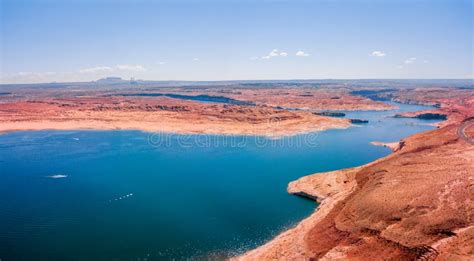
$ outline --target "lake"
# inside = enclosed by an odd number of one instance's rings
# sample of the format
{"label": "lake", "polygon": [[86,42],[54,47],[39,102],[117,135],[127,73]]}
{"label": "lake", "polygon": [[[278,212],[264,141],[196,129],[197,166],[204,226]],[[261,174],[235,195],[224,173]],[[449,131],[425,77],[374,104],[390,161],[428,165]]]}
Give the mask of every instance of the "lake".
{"label": "lake", "polygon": [[253,102],[238,100],[230,98],[223,96],[215,96],[203,94],[201,95],[184,95],[180,94],[158,93],[128,93],[126,94],[116,94],[112,96],[129,96],[134,97],[132,96],[145,97],[162,97],[160,96],[166,97],[185,100],[189,100],[202,102],[207,103],[222,103],[236,105],[252,106],[256,104]]}
{"label": "lake", "polygon": [[221,257],[237,254],[262,244],[281,232],[293,226],[313,212],[317,206],[315,202],[288,194],[286,188],[289,182],[309,174],[362,165],[389,154],[389,149],[370,145],[371,141],[393,142],[411,134],[435,128],[426,120],[395,118],[391,116],[402,111],[417,111],[428,107],[398,104],[399,110],[376,112],[346,112],[346,117],[370,120],[368,124],[362,124],[343,130],[332,130],[295,136],[278,140],[248,136],[225,136],[154,134],[137,131],[50,131],[16,132],[0,135],[0,260],[148,260]]}

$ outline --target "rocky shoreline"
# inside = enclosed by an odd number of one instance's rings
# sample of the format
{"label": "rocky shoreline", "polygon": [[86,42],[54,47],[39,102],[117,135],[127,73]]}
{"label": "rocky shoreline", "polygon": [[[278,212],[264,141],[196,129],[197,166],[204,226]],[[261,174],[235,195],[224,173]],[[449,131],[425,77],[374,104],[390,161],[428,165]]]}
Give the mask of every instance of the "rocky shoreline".
{"label": "rocky shoreline", "polygon": [[379,142],[375,141],[370,143],[375,146],[380,146],[388,148],[392,150],[392,152],[396,152],[397,151],[403,147],[405,142],[404,141],[396,142]]}
{"label": "rocky shoreline", "polygon": [[[463,120],[471,118],[474,113],[474,97],[470,96],[456,99],[435,101],[444,104],[438,113],[448,114],[448,120],[440,124],[438,129],[411,136],[396,144],[377,143],[376,145],[390,146],[395,151],[391,155],[363,166],[307,176],[290,183],[288,187],[289,193],[316,200],[321,203],[315,212],[295,227],[281,234],[269,242],[234,259],[239,260],[339,260],[353,259],[376,260],[382,258],[386,259],[407,260],[421,259],[428,260],[469,260],[474,254],[474,169],[474,146],[457,135]],[[465,135],[474,138],[474,127],[462,130]]]}
{"label": "rocky shoreline", "polygon": [[29,100],[0,104],[0,132],[5,132],[25,130],[61,130],[84,129],[109,130],[137,130],[183,134],[247,135],[253,135],[273,137],[285,136],[330,129],[345,128],[350,126],[349,120],[315,115],[309,112],[278,110],[265,106],[242,106],[236,105],[203,103],[192,101],[186,101],[164,97],[143,97],[137,98],[108,97],[104,98],[80,98]]}
{"label": "rocky shoreline", "polygon": [[[437,109],[421,112],[405,113],[400,117],[432,118],[448,118],[437,125],[438,129],[411,136],[397,143],[372,143],[391,148],[395,153],[367,165],[304,177],[289,184],[287,192],[321,202],[320,206],[312,215],[266,244],[235,258],[239,260],[376,259],[384,258],[389,259],[468,259],[474,255],[474,155],[474,146],[467,140],[474,135],[474,125],[466,126],[464,120],[474,117],[474,96],[472,90],[456,89],[421,88],[417,89],[393,89],[369,94],[375,99],[389,98],[394,101],[413,104],[436,105]],[[253,102],[254,107],[220,103],[206,103],[160,96],[126,96],[127,90],[114,91],[108,90],[93,91],[81,89],[66,91],[44,89],[19,91],[15,94],[0,97],[0,133],[21,130],[45,130],[96,129],[100,130],[135,129],[153,132],[168,132],[182,134],[258,135],[276,137],[337,128],[348,128],[351,124],[351,119],[315,115],[310,110],[322,111],[355,110],[386,110],[394,107],[378,101],[350,94],[349,89],[282,88],[242,89],[188,89],[170,88],[165,93],[190,96],[203,95],[222,96],[241,101]],[[158,93],[154,88],[151,93]]]}
{"label": "rocky shoreline", "polygon": [[[361,97],[350,95],[344,89],[284,88],[231,89],[222,87],[208,88],[120,88],[114,86],[100,89],[75,88],[71,90],[32,88],[13,89],[10,95],[0,97],[0,132],[28,130],[61,130],[84,129],[109,130],[138,130],[154,132],[165,132],[183,134],[248,135],[275,137],[287,136],[330,129],[348,128],[351,124],[350,119],[329,117],[340,114],[316,115],[309,111],[324,109],[331,110],[381,110],[392,109],[391,105]],[[217,99],[218,102],[200,102],[192,99],[198,98],[208,100]],[[282,107],[297,108],[292,110]]]}

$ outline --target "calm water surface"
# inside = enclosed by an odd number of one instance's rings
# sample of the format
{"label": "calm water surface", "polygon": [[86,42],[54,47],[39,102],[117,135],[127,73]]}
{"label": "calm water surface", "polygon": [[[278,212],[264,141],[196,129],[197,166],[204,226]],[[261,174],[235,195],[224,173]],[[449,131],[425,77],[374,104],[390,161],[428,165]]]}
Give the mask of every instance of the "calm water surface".
{"label": "calm water surface", "polygon": [[237,105],[255,105],[255,103],[247,101],[243,101],[230,98],[224,96],[202,95],[186,95],[178,94],[158,93],[130,93],[126,94],[117,94],[123,96],[137,96],[152,97],[156,97],[163,96],[177,99],[190,100],[202,102],[207,103],[221,103]]}
{"label": "calm water surface", "polygon": [[[343,130],[334,130],[277,140],[248,137],[204,136],[190,136],[168,135],[160,140],[148,133],[136,131],[51,131],[17,132],[0,135],[0,260],[149,260],[218,257],[232,255],[261,244],[293,225],[314,211],[316,203],[285,193],[288,182],[312,173],[350,167],[370,162],[389,153],[389,149],[369,145],[371,141],[395,141],[408,135],[430,129],[429,121],[390,118],[396,111],[379,112],[349,112],[346,117],[368,119],[370,123]],[[416,111],[427,107],[399,104],[401,111]],[[51,178],[55,175],[66,175],[62,178]]]}

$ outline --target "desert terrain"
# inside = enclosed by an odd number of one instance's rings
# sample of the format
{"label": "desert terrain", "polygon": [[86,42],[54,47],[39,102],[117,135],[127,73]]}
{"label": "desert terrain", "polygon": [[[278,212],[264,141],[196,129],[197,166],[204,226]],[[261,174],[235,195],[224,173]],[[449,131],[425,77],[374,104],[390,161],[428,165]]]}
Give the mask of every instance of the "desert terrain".
{"label": "desert terrain", "polygon": [[[132,129],[156,132],[170,132],[182,134],[209,134],[282,136],[338,128],[348,128],[351,120],[319,115],[312,112],[344,110],[383,110],[392,109],[390,105],[360,96],[354,95],[343,89],[302,89],[285,87],[281,88],[248,88],[244,89],[224,87],[192,88],[132,88],[108,87],[102,89],[96,88],[91,89],[73,86],[69,89],[59,88],[33,88],[16,90],[0,97],[0,132],[49,129],[59,130],[76,129]],[[191,99],[204,95],[208,99],[230,99],[228,103],[199,102]]]}
{"label": "desert terrain", "polygon": [[235,259],[242,260],[374,260],[382,259],[397,260],[471,260],[474,255],[474,156],[474,147],[472,143],[474,136],[474,96],[471,90],[415,89],[413,90],[393,91],[390,95],[394,100],[419,104],[432,104],[440,108],[427,112],[409,113],[405,117],[414,117],[428,113],[447,116],[447,120],[440,123],[438,129],[414,135],[394,144],[374,143],[378,145],[390,147],[395,153],[364,166],[307,176],[289,184],[287,192],[316,200],[321,203],[315,212],[295,227],[283,233],[263,246],[248,252]]}
{"label": "desert terrain", "polygon": [[125,84],[114,86],[81,85],[13,88],[7,86],[0,96],[0,132],[52,129],[58,130],[79,129],[131,129],[189,134],[210,134],[280,136],[338,128],[351,127],[351,119],[338,117],[336,111],[387,110],[394,108],[385,101],[434,106],[431,110],[399,114],[392,117],[410,117],[424,119],[438,119],[437,129],[408,137],[398,142],[384,143],[373,141],[374,145],[385,146],[394,151],[391,155],[363,166],[306,176],[289,184],[287,192],[321,202],[314,213],[297,225],[262,246],[234,258],[238,260],[293,260],[388,259],[402,260],[407,259],[470,260],[474,255],[474,149],[472,142],[474,135],[474,90],[470,88],[431,85],[400,87],[403,83],[381,87],[372,83],[352,85],[347,83],[312,84],[258,84],[248,85],[231,83],[189,87],[187,83],[179,86],[168,85],[164,86],[132,86]]}

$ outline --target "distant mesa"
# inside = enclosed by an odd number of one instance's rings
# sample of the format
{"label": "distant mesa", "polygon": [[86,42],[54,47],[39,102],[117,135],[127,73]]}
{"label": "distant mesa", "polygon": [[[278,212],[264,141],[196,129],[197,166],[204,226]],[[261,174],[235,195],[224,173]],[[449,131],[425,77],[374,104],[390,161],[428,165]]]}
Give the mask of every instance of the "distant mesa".
{"label": "distant mesa", "polygon": [[132,76],[130,80],[128,80],[123,79],[120,77],[105,77],[107,78],[102,78],[96,81],[96,83],[108,85],[119,84],[137,84],[141,82],[143,81],[141,80],[136,79],[133,77]]}
{"label": "distant mesa", "polygon": [[120,77],[105,77],[107,78],[103,78],[96,81],[98,83],[112,84],[113,83],[121,83],[126,82]]}

